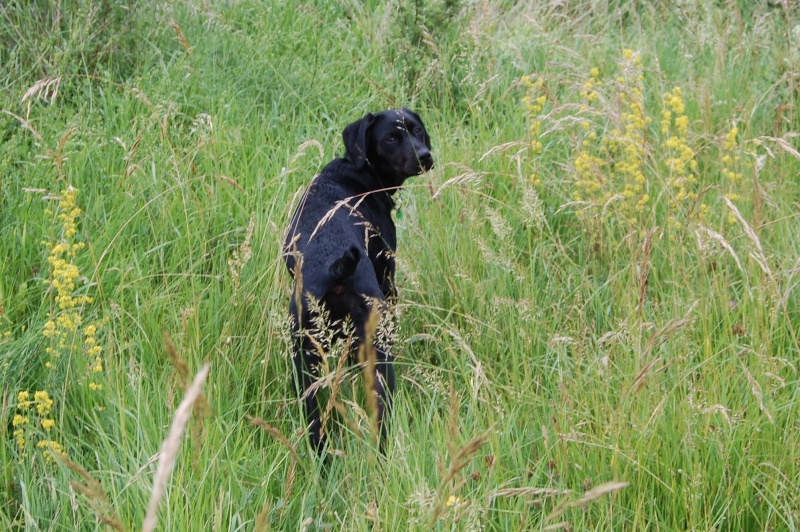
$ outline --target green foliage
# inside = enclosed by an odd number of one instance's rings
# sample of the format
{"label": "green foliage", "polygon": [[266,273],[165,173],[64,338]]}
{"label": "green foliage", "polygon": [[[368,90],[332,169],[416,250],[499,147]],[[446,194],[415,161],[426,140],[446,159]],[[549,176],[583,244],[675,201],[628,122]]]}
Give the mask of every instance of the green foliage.
{"label": "green foliage", "polygon": [[147,44],[148,34],[148,20],[154,9],[140,1],[102,0],[98,1],[78,0],[11,0],[3,5],[4,20],[0,27],[0,60],[11,66],[3,75],[14,73],[30,84],[33,81],[53,76],[66,77],[78,75],[85,76],[103,76],[108,79],[123,80],[132,75],[140,65],[138,61]]}
{"label": "green foliage", "polygon": [[[158,454],[192,379],[207,362],[212,368],[188,417],[157,516],[160,529],[543,529],[798,529],[800,444],[798,386],[800,156],[797,152],[800,15],[794,2],[473,2],[401,0],[390,2],[151,2],[7,1],[0,9],[0,386],[2,390],[0,529],[140,529],[153,491]],[[325,464],[311,456],[292,383],[286,311],[291,288],[280,254],[282,235],[300,191],[328,160],[342,152],[341,129],[364,113],[405,104],[420,112],[432,136],[437,169],[410,181],[400,199],[398,267],[400,298],[397,345],[399,389],[387,457],[376,452],[358,368],[344,369],[331,408],[332,455]]]}

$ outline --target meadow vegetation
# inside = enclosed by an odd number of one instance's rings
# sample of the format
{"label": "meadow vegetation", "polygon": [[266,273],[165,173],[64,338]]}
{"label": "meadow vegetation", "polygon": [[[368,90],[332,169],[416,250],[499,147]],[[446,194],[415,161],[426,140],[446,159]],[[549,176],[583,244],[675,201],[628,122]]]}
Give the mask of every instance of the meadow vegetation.
{"label": "meadow vegetation", "polygon": [[[800,528],[800,119],[800,7],[795,1],[675,1],[568,0],[539,2],[442,0],[228,1],[7,0],[0,5],[0,389],[2,393],[0,529],[319,530],[795,530]],[[291,286],[280,255],[283,232],[300,192],[329,159],[342,153],[341,129],[367,112],[408,105],[423,117],[433,140],[436,170],[409,181],[398,207],[397,398],[387,455],[378,453],[358,367],[328,364],[330,452],[326,462],[313,459],[292,384],[287,309]]]}

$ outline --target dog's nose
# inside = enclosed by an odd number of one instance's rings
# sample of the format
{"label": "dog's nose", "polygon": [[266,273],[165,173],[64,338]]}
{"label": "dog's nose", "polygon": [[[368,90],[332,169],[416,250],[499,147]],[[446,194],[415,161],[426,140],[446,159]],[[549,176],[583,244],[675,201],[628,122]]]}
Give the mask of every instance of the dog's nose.
{"label": "dog's nose", "polygon": [[428,151],[422,152],[418,154],[419,160],[421,165],[425,171],[431,170],[434,165],[434,161],[432,155]]}

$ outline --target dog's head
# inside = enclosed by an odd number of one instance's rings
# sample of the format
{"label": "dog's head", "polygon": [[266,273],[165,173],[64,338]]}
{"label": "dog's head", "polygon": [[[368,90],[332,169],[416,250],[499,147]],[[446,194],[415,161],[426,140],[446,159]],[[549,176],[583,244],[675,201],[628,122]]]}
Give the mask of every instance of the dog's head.
{"label": "dog's head", "polygon": [[367,114],[361,119],[349,125],[344,129],[343,136],[347,157],[359,168],[369,165],[381,180],[388,185],[400,186],[406,178],[423,173],[433,168],[434,161],[430,151],[431,147],[430,138],[420,117],[408,109],[404,108],[399,110],[390,110],[375,114]]}

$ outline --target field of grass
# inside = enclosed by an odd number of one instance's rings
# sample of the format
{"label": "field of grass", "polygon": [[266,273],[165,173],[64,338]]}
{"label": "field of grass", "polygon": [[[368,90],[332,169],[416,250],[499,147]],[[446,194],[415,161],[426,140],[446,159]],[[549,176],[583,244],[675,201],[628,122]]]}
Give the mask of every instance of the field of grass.
{"label": "field of grass", "polygon": [[[9,0],[0,4],[0,388],[2,392],[0,530],[150,529],[181,530],[796,530],[800,527],[800,120],[800,7],[795,1],[679,1],[568,0],[535,2],[446,0],[228,1]],[[411,180],[398,199],[398,391],[387,455],[377,452],[358,368],[329,367],[340,389],[332,399],[328,462],[315,459],[304,437],[304,422],[292,383],[287,311],[291,286],[279,253],[284,229],[303,186],[342,148],[341,130],[366,112],[408,105],[423,117],[433,140],[436,170]]]}

